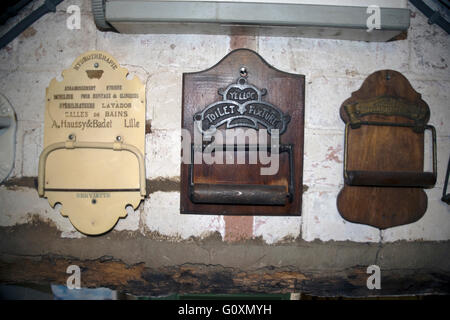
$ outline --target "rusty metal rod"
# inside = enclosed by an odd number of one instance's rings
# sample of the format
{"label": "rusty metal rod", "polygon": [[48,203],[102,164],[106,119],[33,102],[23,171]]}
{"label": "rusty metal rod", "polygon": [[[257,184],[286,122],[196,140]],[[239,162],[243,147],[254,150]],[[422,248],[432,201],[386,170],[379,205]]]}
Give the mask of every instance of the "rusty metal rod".
{"label": "rusty metal rod", "polygon": [[194,203],[226,204],[243,205],[285,205],[288,200],[287,186],[273,185],[255,185],[243,184],[239,185],[233,184],[195,184],[192,190],[192,199]]}

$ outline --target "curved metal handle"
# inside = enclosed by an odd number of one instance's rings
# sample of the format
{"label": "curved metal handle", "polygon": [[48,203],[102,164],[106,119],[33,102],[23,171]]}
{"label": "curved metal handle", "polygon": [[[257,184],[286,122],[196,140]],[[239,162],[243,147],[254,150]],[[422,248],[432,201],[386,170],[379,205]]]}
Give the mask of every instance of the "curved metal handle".
{"label": "curved metal handle", "polygon": [[[425,125],[424,129],[430,129],[432,133],[433,165],[433,172],[412,172],[390,171],[374,171],[348,170],[347,166],[348,164],[348,134],[350,123],[346,123],[345,130],[344,157],[344,177],[345,183],[349,185],[368,186],[392,186],[415,187],[431,187],[436,183],[437,175],[437,162],[436,139],[436,129],[431,125]],[[365,121],[360,123],[363,125],[388,126],[408,127],[415,128],[415,124],[400,124],[380,122],[369,122]]]}
{"label": "curved metal handle", "polygon": [[450,205],[450,194],[447,194],[447,188],[449,180],[450,174],[450,158],[449,156],[448,167],[447,165],[447,170],[444,183],[443,192],[441,200],[446,203]]}
{"label": "curved metal handle", "polygon": [[140,189],[141,196],[146,196],[146,182],[144,157],[138,148],[132,145],[126,144],[119,141],[110,143],[104,142],[78,142],[70,139],[69,141],[51,144],[45,148],[41,154],[39,159],[38,182],[38,193],[40,197],[44,197],[45,191],[44,185],[45,179],[45,173],[46,161],[50,153],[56,150],[63,149],[77,149],[81,148],[86,149],[107,149],[117,151],[125,150],[134,154],[138,160],[139,165]]}

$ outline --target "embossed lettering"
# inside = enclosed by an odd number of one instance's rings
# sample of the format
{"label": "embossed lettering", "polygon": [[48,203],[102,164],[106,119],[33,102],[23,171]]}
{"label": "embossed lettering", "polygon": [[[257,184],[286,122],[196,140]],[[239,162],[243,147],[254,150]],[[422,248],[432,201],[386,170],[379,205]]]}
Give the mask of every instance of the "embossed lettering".
{"label": "embossed lettering", "polygon": [[263,101],[261,97],[266,94],[266,89],[260,90],[253,86],[248,84],[244,78],[239,78],[237,84],[233,84],[224,90],[219,90],[219,94],[223,96],[223,100],[209,105],[203,111],[199,112],[194,115],[194,120],[197,121],[199,130],[203,133],[209,132],[210,129],[214,130],[225,123],[227,129],[237,127],[249,127],[257,130],[262,126],[266,128],[270,134],[272,129],[278,129],[281,135],[286,129],[291,116],[284,114],[276,107],[267,102]]}

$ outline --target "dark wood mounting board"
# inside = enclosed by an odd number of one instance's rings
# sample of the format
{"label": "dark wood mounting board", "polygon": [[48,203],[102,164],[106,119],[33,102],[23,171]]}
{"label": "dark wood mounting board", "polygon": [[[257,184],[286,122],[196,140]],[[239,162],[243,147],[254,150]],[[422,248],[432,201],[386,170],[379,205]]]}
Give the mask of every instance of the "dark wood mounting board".
{"label": "dark wood mounting board", "polygon": [[[204,110],[208,106],[222,99],[218,92],[237,82],[241,78],[240,69],[244,66],[248,72],[246,76],[247,84],[252,85],[265,93],[262,100],[274,106],[285,115],[289,115],[290,119],[284,133],[280,135],[280,144],[292,148],[293,163],[289,164],[289,153],[280,153],[278,174],[272,175],[260,175],[260,168],[266,166],[259,164],[248,164],[248,156],[245,164],[211,164],[194,164],[192,178],[194,185],[199,187],[195,196],[191,196],[190,179],[190,164],[181,163],[181,188],[180,211],[184,214],[254,215],[300,215],[302,204],[302,188],[304,125],[304,76],[280,71],[269,65],[263,58],[253,51],[248,49],[238,49],[231,52],[213,67],[203,71],[183,74],[182,128],[187,129],[190,133],[193,141],[194,133],[194,115]],[[227,204],[228,198],[233,192],[231,185],[240,186],[237,190],[251,194],[256,199],[264,200],[266,192],[270,195],[272,191],[275,202],[280,200],[279,194],[288,192],[289,186],[289,170],[292,164],[293,184],[292,202],[288,201],[283,205],[262,204]],[[222,195],[222,203],[199,203],[195,200],[206,199],[215,192]],[[218,130],[226,130],[226,125],[218,126]],[[216,192],[218,187],[222,192]]]}
{"label": "dark wood mounting board", "polygon": [[[344,102],[340,109],[340,116],[346,124],[346,156],[344,162],[344,175],[345,185],[338,195],[337,204],[338,210],[343,218],[352,222],[366,224],[383,229],[415,222],[424,215],[427,207],[427,197],[422,188],[433,186],[436,181],[435,162],[433,168],[433,173],[424,172],[424,129],[431,129],[435,140],[435,128],[427,124],[430,113],[428,105],[421,99],[421,95],[414,90],[407,79],[401,73],[391,70],[382,70],[369,75],[358,91],[352,93],[351,97]],[[436,157],[434,148],[434,162]]]}

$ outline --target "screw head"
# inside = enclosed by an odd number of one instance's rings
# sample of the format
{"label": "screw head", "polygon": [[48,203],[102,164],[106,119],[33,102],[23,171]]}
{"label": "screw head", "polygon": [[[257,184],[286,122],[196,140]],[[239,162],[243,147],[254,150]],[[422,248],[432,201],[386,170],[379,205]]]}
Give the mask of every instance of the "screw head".
{"label": "screw head", "polygon": [[243,77],[247,77],[248,75],[248,71],[246,67],[244,66],[240,68],[240,72],[239,70],[241,76]]}

